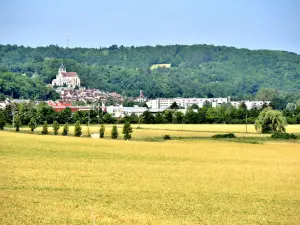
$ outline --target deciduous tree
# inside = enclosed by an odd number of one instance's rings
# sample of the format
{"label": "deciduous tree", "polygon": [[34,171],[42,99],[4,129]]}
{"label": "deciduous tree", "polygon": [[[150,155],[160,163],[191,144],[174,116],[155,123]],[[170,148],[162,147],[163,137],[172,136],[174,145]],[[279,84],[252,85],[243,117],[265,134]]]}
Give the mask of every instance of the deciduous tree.
{"label": "deciduous tree", "polygon": [[272,108],[268,107],[261,112],[255,122],[255,129],[260,132],[264,133],[279,132],[285,132],[285,127],[287,124],[286,119],[280,111],[271,109]]}

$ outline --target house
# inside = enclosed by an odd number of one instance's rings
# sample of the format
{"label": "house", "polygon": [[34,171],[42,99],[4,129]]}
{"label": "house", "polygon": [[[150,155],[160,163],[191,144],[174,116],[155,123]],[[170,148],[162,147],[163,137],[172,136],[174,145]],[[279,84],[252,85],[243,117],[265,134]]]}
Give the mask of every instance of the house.
{"label": "house", "polygon": [[5,109],[7,104],[7,102],[5,101],[0,101],[0,109]]}

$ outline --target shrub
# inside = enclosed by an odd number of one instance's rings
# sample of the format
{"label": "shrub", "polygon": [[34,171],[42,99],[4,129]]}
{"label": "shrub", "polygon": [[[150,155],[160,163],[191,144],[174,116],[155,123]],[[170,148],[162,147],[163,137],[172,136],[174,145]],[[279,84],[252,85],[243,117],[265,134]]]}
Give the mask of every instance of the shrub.
{"label": "shrub", "polygon": [[14,125],[16,129],[16,132],[20,131],[20,127],[22,126],[21,120],[19,116],[20,115],[16,115],[15,119],[14,120]]}
{"label": "shrub", "polygon": [[65,136],[69,135],[68,134],[69,129],[68,124],[69,123],[66,123],[63,129],[62,135]]}
{"label": "shrub", "polygon": [[105,127],[104,124],[101,124],[101,126],[99,132],[99,136],[100,138],[104,138],[105,131]]}
{"label": "shrub", "polygon": [[235,134],[233,133],[227,133],[225,134],[217,134],[212,136],[212,138],[236,138]]}
{"label": "shrub", "polygon": [[170,140],[171,138],[171,136],[167,134],[163,136],[163,139],[166,140]]}
{"label": "shrub", "polygon": [[131,139],[131,133],[133,132],[132,129],[132,128],[129,122],[127,120],[124,125],[122,133],[124,134],[124,139],[127,140]]}
{"label": "shrub", "polygon": [[0,130],[3,130],[6,123],[3,111],[0,109]]}
{"label": "shrub", "polygon": [[35,130],[37,126],[37,122],[36,122],[35,118],[31,118],[29,123],[28,124],[28,125],[31,130],[31,132],[35,132],[33,131]]}
{"label": "shrub", "polygon": [[115,124],[112,128],[111,134],[111,138],[113,139],[117,139],[118,137],[118,132],[117,127]]}
{"label": "shrub", "polygon": [[57,135],[58,133],[59,128],[60,130],[60,126],[58,122],[56,121],[53,122],[53,127],[54,135]]}
{"label": "shrub", "polygon": [[276,139],[282,139],[286,140],[291,139],[296,139],[300,138],[296,135],[295,134],[283,133],[275,132],[277,133],[273,133],[271,136],[271,138]]}
{"label": "shrub", "polygon": [[47,135],[48,133],[48,126],[47,121],[45,121],[43,126],[41,134],[42,133],[43,135]]}
{"label": "shrub", "polygon": [[81,122],[77,120],[75,124],[74,133],[74,134],[76,137],[80,137],[82,134],[82,129],[80,123]]}

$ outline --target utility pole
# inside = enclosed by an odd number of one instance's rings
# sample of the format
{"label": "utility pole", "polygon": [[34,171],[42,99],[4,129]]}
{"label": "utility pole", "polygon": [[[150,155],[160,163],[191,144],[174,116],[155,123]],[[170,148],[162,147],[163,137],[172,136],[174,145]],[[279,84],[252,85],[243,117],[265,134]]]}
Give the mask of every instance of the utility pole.
{"label": "utility pole", "polygon": [[246,134],[247,132],[247,113],[246,115]]}
{"label": "utility pole", "polygon": [[14,112],[12,112],[12,117],[13,115],[12,122],[12,127],[14,127]]}
{"label": "utility pole", "polygon": [[90,136],[89,123],[90,125],[90,111],[89,109],[88,120],[88,136]]}
{"label": "utility pole", "polygon": [[19,112],[15,110],[15,106],[16,105],[12,104],[12,126],[14,127],[15,114]]}
{"label": "utility pole", "polygon": [[98,101],[98,126],[99,124],[100,116],[99,112],[99,108],[100,106]]}
{"label": "utility pole", "polygon": [[140,128],[140,123],[141,117],[139,115],[139,124],[138,128]]}

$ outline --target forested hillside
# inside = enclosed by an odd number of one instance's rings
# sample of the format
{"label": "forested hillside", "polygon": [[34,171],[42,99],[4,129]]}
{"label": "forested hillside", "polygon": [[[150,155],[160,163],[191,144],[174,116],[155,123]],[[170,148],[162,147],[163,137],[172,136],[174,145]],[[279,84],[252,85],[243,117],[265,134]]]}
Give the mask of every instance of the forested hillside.
{"label": "forested hillside", "polygon": [[[127,96],[138,96],[140,89],[144,90],[144,94],[148,97],[221,97],[232,96],[236,99],[253,99],[259,89],[268,88],[277,89],[281,92],[300,92],[300,56],[293,53],[278,51],[237,49],[232,47],[205,45],[194,45],[190,46],[182,45],[163,46],[127,47],[114,45],[108,48],[64,48],[52,45],[47,47],[39,47],[35,48],[12,45],[0,45],[0,92],[10,96],[18,87],[18,79],[12,78],[17,81],[14,88],[13,82],[7,83],[7,72],[11,72],[10,76],[18,77],[23,75],[31,79],[35,79],[48,84],[55,78],[59,66],[63,62],[68,71],[76,71],[82,80],[82,85],[108,91],[114,91]],[[170,68],[149,69],[154,64],[161,64],[166,63],[172,64]],[[32,97],[33,93],[26,96]]]}

